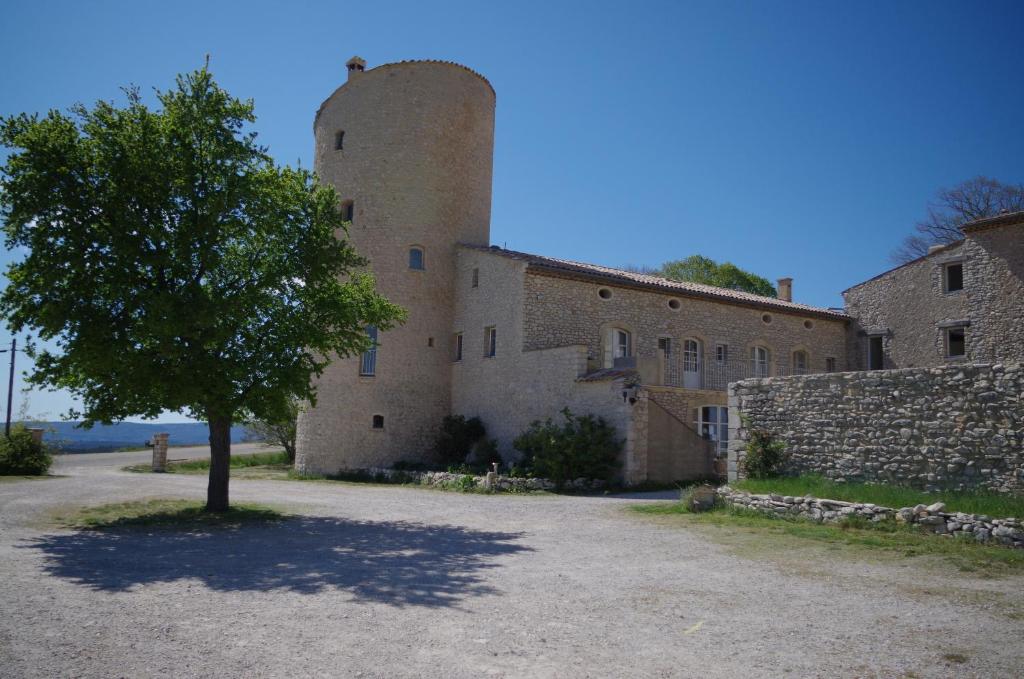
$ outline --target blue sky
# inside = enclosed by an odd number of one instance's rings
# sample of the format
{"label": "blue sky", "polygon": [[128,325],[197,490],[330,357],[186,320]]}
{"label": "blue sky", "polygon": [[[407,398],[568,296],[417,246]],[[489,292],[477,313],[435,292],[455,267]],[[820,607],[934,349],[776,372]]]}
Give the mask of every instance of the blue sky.
{"label": "blue sky", "polygon": [[[497,91],[497,106],[492,241],[515,249],[609,265],[652,265],[696,253],[735,263],[770,278],[793,276],[796,301],[826,306],[841,306],[840,291],[889,267],[889,254],[920,217],[937,189],[980,174],[1011,182],[1024,182],[1024,135],[1021,130],[1024,3],[1018,2],[399,2],[7,2],[0,11],[0,115],[119,98],[119,85],[168,88],[177,72],[199,67],[208,52],[216,78],[234,95],[256,100],[259,136],[279,162],[312,165],[312,119],[318,104],[344,80],[344,61],[357,53],[373,65],[404,59],[431,58],[458,61],[486,75]],[[71,404],[66,394],[32,394],[31,412],[57,415]]]}

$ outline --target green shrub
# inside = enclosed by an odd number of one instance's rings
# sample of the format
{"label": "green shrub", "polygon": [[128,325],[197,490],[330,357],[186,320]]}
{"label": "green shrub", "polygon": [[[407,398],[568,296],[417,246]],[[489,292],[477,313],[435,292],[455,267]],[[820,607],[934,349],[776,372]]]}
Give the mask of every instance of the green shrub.
{"label": "green shrub", "polygon": [[619,465],[618,459],[623,443],[617,436],[615,428],[603,419],[591,415],[575,416],[566,408],[561,412],[565,422],[557,425],[550,418],[543,422],[536,421],[524,432],[514,440],[513,445],[523,456],[521,465],[531,467],[536,475],[550,479],[560,489],[566,481],[578,478],[598,479],[609,481]]}
{"label": "green shrub", "polygon": [[45,475],[52,463],[52,456],[46,446],[35,441],[30,432],[21,424],[12,426],[10,437],[0,437],[0,475]]}
{"label": "green shrub", "polygon": [[487,438],[483,438],[474,445],[473,460],[475,464],[483,467],[485,471],[491,471],[494,463],[503,464],[503,459],[498,450],[498,445],[496,440]]}
{"label": "green shrub", "polygon": [[750,438],[746,446],[746,456],[744,462],[744,467],[749,477],[758,479],[771,478],[779,475],[782,466],[788,458],[784,444],[780,441],[776,441],[770,432],[756,430],[751,433]]}
{"label": "green shrub", "polygon": [[461,415],[444,416],[440,432],[435,442],[435,452],[442,465],[458,465],[464,463],[467,457],[477,442],[484,438],[486,432],[482,421],[476,417],[468,419]]}

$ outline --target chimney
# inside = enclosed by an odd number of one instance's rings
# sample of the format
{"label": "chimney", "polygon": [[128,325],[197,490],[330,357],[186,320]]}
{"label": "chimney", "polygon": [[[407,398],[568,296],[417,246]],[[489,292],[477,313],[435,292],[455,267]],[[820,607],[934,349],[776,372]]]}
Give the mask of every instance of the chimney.
{"label": "chimney", "polygon": [[785,278],[781,278],[777,280],[777,298],[782,301],[791,302],[792,300],[792,278],[787,277]]}
{"label": "chimney", "polygon": [[348,75],[348,80],[352,80],[356,76],[360,75],[365,71],[366,61],[358,56],[353,56],[346,64]]}

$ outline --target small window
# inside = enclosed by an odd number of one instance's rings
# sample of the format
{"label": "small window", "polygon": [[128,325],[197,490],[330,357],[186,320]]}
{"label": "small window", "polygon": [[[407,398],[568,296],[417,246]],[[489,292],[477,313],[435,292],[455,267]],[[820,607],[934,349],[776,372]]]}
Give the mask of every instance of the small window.
{"label": "small window", "polygon": [[946,292],[955,292],[963,289],[963,267],[962,263],[951,263],[944,266],[944,280]]}
{"label": "small window", "polygon": [[720,343],[716,344],[715,351],[715,358],[716,362],[720,364],[724,364],[728,363],[728,344]]}
{"label": "small window", "polygon": [[429,348],[433,348],[434,346],[434,338],[432,337],[428,337],[428,341],[427,344]]}
{"label": "small window", "polygon": [[346,133],[343,131],[337,131],[335,137],[335,150],[343,150],[344,134]]}
{"label": "small window", "polygon": [[384,429],[384,416],[377,414],[372,416],[372,429]]}
{"label": "small window", "polygon": [[826,357],[825,361],[826,363],[826,372],[832,373],[836,371],[836,359],[833,357]]}
{"label": "small window", "polygon": [[728,408],[723,406],[705,406],[698,409],[697,430],[703,438],[715,442],[715,448],[720,455],[726,454],[728,450]]}
{"label": "small window", "polygon": [[485,350],[484,357],[496,357],[496,326],[490,326],[485,329]]}
{"label": "small window", "polygon": [[479,268],[474,268],[472,271],[472,287],[475,288],[479,287]]}
{"label": "small window", "polygon": [[672,354],[672,342],[671,338],[658,338],[658,348],[662,351],[665,358],[670,358]]}
{"label": "small window", "polygon": [[813,322],[809,320],[805,320],[803,323],[804,328],[809,330],[813,328],[814,326]]}
{"label": "small window", "polygon": [[966,335],[964,327],[948,328],[946,334],[946,339],[947,357],[952,358],[961,358],[966,356]]}
{"label": "small window", "polygon": [[754,377],[769,377],[770,353],[767,347],[761,346],[755,346],[751,348],[751,375]]}
{"label": "small window", "polygon": [[376,326],[368,326],[366,329],[367,335],[371,342],[371,347],[362,354],[360,368],[360,376],[375,376],[376,356],[378,332]]}
{"label": "small window", "polygon": [[771,314],[766,313],[762,315],[761,319],[765,324],[769,324],[772,322],[772,318]]}
{"label": "small window", "polygon": [[463,333],[457,333],[454,335],[453,348],[453,360],[457,362],[462,360],[463,356]]}
{"label": "small window", "polygon": [[681,304],[678,299],[669,299],[668,303],[669,309],[676,310],[680,309]]}
{"label": "small window", "polygon": [[425,267],[424,262],[424,253],[422,249],[418,247],[414,247],[409,249],[409,268],[413,270],[424,270]]}
{"label": "small window", "polygon": [[793,351],[792,362],[793,360],[793,374],[798,375],[807,374],[809,361],[807,352],[802,350]]}
{"label": "small window", "polygon": [[346,200],[341,203],[341,217],[344,222],[352,222],[354,218],[354,202],[351,200]]}
{"label": "small window", "polygon": [[882,336],[874,336],[869,337],[868,352],[868,370],[881,370],[884,366],[884,349]]}
{"label": "small window", "polygon": [[611,299],[612,295],[612,291],[607,288],[601,288],[597,291],[600,298],[606,300]]}
{"label": "small window", "polygon": [[611,368],[615,366],[615,359],[626,358],[632,355],[632,350],[631,333],[625,329],[617,328],[609,328],[604,349],[604,368]]}

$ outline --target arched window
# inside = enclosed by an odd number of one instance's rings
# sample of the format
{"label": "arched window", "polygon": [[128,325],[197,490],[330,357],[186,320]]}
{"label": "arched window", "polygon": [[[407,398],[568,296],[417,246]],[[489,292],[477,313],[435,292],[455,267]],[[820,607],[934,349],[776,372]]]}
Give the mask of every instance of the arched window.
{"label": "arched window", "polygon": [[683,339],[682,346],[683,376],[683,386],[686,388],[701,389],[702,359],[702,345],[699,340],[691,338]]}
{"label": "arched window", "polygon": [[768,348],[763,346],[757,346],[751,347],[751,377],[765,377],[769,376],[770,352]]}
{"label": "arched window", "polygon": [[614,367],[616,359],[626,358],[632,356],[632,344],[631,333],[627,330],[621,328],[613,327],[608,330],[605,345],[605,367],[610,368]]}
{"label": "arched window", "polygon": [[793,374],[798,375],[808,374],[809,360],[808,353],[803,350],[797,350],[793,352],[792,359],[792,364]]}
{"label": "arched window", "polygon": [[409,249],[409,268],[415,270],[425,270],[424,256],[424,252],[422,248],[418,247],[413,247]]}

